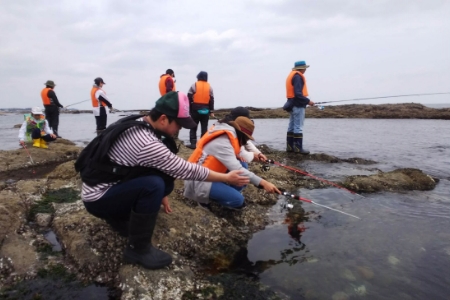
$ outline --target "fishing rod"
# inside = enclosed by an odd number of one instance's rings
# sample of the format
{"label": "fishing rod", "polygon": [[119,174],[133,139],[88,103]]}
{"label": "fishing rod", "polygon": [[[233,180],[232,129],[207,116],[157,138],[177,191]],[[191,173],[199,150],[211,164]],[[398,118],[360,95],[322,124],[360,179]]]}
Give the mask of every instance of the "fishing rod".
{"label": "fishing rod", "polygon": [[315,102],[315,104],[322,104],[338,102],[351,101],[369,100],[376,99],[392,98],[399,97],[421,96],[440,95],[446,94],[450,94],[450,92],[444,92],[440,93],[433,93],[413,94],[396,95],[377,97],[362,98],[348,99],[344,100],[340,100],[321,102]]}
{"label": "fishing rod", "polygon": [[354,215],[338,210],[315,202],[309,199],[301,197],[298,195],[294,195],[287,192],[283,189],[279,189],[283,196],[290,197],[290,198],[302,201],[309,203],[326,208],[343,214],[359,219],[361,219],[360,218]]}
{"label": "fishing rod", "polygon": [[[35,166],[35,164],[34,160],[33,160],[31,155],[26,146],[25,143],[21,143],[21,144],[26,151],[30,159],[31,164],[34,166]],[[34,175],[35,171],[35,170],[33,169],[32,171]]]}
{"label": "fishing rod", "polygon": [[65,108],[78,104],[86,102],[92,99],[86,99],[88,100],[84,100],[79,102],[73,103],[64,107]]}
{"label": "fishing rod", "polygon": [[272,160],[273,159],[269,159],[265,162],[272,164],[280,166],[292,171],[299,173],[303,175],[308,176],[312,178],[323,182],[338,188],[341,189],[345,190],[355,195],[365,198],[365,197],[357,193],[346,188],[336,184],[332,182],[322,178],[316,176],[305,171],[299,170],[299,169],[288,166],[276,161]]}

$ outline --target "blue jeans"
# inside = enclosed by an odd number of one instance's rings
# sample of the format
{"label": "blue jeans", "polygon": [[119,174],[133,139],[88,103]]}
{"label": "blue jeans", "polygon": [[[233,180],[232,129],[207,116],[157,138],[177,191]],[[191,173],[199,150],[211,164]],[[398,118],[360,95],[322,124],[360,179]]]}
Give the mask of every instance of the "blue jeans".
{"label": "blue jeans", "polygon": [[293,107],[292,111],[290,113],[290,117],[289,121],[288,130],[287,132],[292,132],[295,134],[303,133],[303,129],[305,117],[305,108],[301,107]]}
{"label": "blue jeans", "polygon": [[174,187],[173,181],[164,181],[161,177],[154,175],[140,177],[114,185],[98,200],[91,202],[83,202],[88,212],[97,217],[105,219],[128,220],[131,210],[140,214],[151,214],[159,211],[163,197],[169,195],[172,191]]}
{"label": "blue jeans", "polygon": [[244,202],[244,196],[240,193],[246,186],[239,187],[231,185],[226,184],[221,182],[213,182],[211,188],[209,197],[213,201],[218,203],[223,206],[228,207],[241,207]]}
{"label": "blue jeans", "polygon": [[[243,206],[244,201],[244,196],[240,193],[246,186],[237,187],[237,186],[230,185],[220,182],[213,182],[211,188],[209,196],[211,200],[218,203],[223,206],[228,207],[234,207],[234,208]],[[248,169],[248,163],[242,161],[241,164],[244,168]]]}

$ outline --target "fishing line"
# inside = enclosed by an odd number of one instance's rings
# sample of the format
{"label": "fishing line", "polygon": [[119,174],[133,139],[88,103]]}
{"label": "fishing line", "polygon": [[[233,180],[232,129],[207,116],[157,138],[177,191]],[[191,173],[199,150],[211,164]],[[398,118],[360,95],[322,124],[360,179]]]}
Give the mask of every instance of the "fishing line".
{"label": "fishing line", "polygon": [[65,108],[78,104],[86,102],[92,99],[86,99],[88,100],[84,100],[79,102],[73,103],[64,107]]}
{"label": "fishing line", "polygon": [[370,100],[375,99],[394,98],[398,97],[402,97],[421,96],[426,96],[437,95],[450,94],[450,92],[444,92],[440,93],[433,93],[413,94],[394,95],[388,96],[375,97],[363,98],[358,98],[352,99],[340,100],[321,102],[315,102],[315,104],[322,104],[339,102],[350,101]]}
{"label": "fishing line", "polygon": [[265,162],[272,164],[280,166],[292,171],[296,172],[301,174],[323,182],[338,188],[349,192],[355,195],[365,198],[365,197],[357,193],[339,185],[327,180],[316,176],[305,171],[299,170],[299,169],[288,166],[276,161],[272,160],[273,159],[269,159]]}
{"label": "fishing line", "polygon": [[290,197],[290,198],[302,201],[309,203],[326,208],[343,214],[359,219],[361,219],[360,218],[354,215],[338,210],[325,205],[320,204],[313,201],[309,199],[301,197],[298,195],[294,195],[287,192],[283,189],[279,189],[281,192],[283,196]]}

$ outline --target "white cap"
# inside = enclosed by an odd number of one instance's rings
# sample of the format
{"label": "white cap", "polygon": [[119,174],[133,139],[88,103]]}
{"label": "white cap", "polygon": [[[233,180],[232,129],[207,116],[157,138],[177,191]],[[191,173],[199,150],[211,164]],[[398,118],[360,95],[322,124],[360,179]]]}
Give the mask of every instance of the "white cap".
{"label": "white cap", "polygon": [[43,114],[42,109],[39,107],[33,107],[31,111],[32,114]]}

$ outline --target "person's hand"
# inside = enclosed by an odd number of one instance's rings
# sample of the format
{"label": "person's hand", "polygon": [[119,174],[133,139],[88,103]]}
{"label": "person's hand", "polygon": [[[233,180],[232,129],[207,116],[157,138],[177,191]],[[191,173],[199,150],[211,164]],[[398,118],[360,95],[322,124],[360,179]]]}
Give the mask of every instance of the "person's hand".
{"label": "person's hand", "polygon": [[259,161],[263,162],[267,161],[267,157],[264,154],[260,153],[256,153],[255,151],[254,155],[254,159],[255,161]]}
{"label": "person's hand", "polygon": [[172,210],[169,203],[168,196],[166,196],[162,199],[162,203],[161,203],[164,208],[164,212],[168,214],[171,214],[172,212]]}
{"label": "person's hand", "polygon": [[281,193],[276,186],[269,182],[263,179],[262,181],[261,179],[260,186],[266,191],[269,193],[276,193],[281,194]]}
{"label": "person's hand", "polygon": [[210,115],[213,119],[215,116],[213,112],[211,112]]}
{"label": "person's hand", "polygon": [[246,176],[240,175],[243,174],[243,171],[238,170],[234,170],[226,174],[227,178],[226,182],[231,185],[239,186],[243,186],[248,184],[250,181],[248,177]]}
{"label": "person's hand", "polygon": [[53,138],[56,138],[56,135],[55,134],[51,134],[49,135]]}
{"label": "person's hand", "polygon": [[308,104],[308,105],[313,106],[316,104],[311,100],[310,100]]}
{"label": "person's hand", "polygon": [[24,140],[21,140],[19,141],[20,145],[25,146],[25,144]]}

